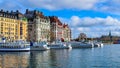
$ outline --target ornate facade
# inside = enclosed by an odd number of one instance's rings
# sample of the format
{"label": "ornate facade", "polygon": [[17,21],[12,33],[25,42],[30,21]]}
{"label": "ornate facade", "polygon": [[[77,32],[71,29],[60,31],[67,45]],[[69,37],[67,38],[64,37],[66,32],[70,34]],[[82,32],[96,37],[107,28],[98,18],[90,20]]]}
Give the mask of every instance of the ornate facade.
{"label": "ornate facade", "polygon": [[0,35],[1,39],[3,36],[6,40],[11,41],[20,40],[18,39],[24,40],[37,42],[44,41],[52,41],[50,42],[57,40],[57,39],[61,39],[65,41],[70,41],[71,37],[71,31],[68,25],[67,24],[63,24],[58,18],[59,17],[53,16],[44,16],[43,13],[36,10],[32,11],[29,11],[27,8],[26,11],[24,15],[17,10],[16,12],[11,11],[11,12],[0,10]]}
{"label": "ornate facade", "polygon": [[58,39],[60,39],[66,41],[70,41],[71,37],[71,31],[69,27],[68,26],[68,25],[62,23],[58,18],[59,17],[53,16],[49,17],[50,19],[51,24],[50,22],[51,28],[51,40],[54,41]]}
{"label": "ornate facade", "polygon": [[69,24],[63,24],[63,29],[64,33],[63,31],[64,41],[71,41],[71,30],[68,25]]}
{"label": "ornate facade", "polygon": [[25,15],[28,19],[28,37],[29,41],[38,41],[36,42],[43,41],[50,41],[50,21],[49,17],[43,16],[45,15],[41,14],[43,13],[35,10],[33,11],[29,11],[27,8]]}

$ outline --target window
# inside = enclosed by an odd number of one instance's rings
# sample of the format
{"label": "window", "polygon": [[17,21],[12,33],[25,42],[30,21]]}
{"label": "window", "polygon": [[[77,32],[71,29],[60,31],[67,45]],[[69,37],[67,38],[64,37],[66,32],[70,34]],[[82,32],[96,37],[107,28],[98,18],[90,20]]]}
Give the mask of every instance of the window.
{"label": "window", "polygon": [[1,18],[2,21],[5,21],[3,20],[5,19]]}

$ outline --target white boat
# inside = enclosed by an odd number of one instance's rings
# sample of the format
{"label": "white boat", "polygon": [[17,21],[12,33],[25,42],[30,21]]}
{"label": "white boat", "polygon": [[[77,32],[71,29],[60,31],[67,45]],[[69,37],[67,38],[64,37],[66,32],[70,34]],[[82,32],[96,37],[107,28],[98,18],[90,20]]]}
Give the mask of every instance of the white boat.
{"label": "white boat", "polygon": [[94,45],[98,47],[103,47],[103,43],[99,42],[95,42]]}
{"label": "white boat", "polygon": [[45,42],[34,42],[33,45],[30,46],[30,50],[33,51],[39,51],[51,49],[47,46],[47,43]]}
{"label": "white boat", "polygon": [[92,43],[80,42],[73,41],[71,42],[67,42],[71,44],[72,48],[93,48],[94,46],[94,44]]}
{"label": "white boat", "polygon": [[71,49],[72,48],[70,44],[65,42],[60,42],[62,41],[58,40],[53,43],[49,44],[50,49]]}
{"label": "white boat", "polygon": [[30,44],[28,42],[22,41],[17,41],[15,42],[4,42],[0,43],[0,51],[9,52],[17,52],[26,51],[30,51]]}
{"label": "white boat", "polygon": [[99,41],[91,41],[94,45],[94,47],[103,47],[103,43]]}

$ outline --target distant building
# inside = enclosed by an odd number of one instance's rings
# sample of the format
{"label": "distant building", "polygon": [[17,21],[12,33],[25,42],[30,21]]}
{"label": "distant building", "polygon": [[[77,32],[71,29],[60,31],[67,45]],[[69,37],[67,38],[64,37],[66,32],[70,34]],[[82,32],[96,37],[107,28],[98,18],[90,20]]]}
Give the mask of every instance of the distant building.
{"label": "distant building", "polygon": [[120,40],[120,37],[118,36],[112,36],[111,34],[111,30],[108,35],[103,35],[100,37],[101,41],[105,42],[106,43],[113,43],[119,40]]}
{"label": "distant building", "polygon": [[50,41],[50,21],[49,17],[44,16],[43,13],[36,10],[32,11],[29,11],[27,8],[26,11],[25,15],[28,19],[28,40],[31,41],[38,41],[36,42],[43,41]]}
{"label": "distant building", "polygon": [[108,37],[110,36],[104,36],[105,35],[101,36],[100,40],[101,38],[101,41],[108,43],[106,42],[113,42],[119,40],[120,40],[120,37],[118,36],[111,36],[113,38]]}
{"label": "distant building", "polygon": [[0,33],[1,37],[4,37],[7,41],[11,41],[20,40],[21,39],[22,40],[26,40],[27,38],[27,23],[28,25],[27,20],[22,13],[21,13],[17,10],[16,12],[10,11],[12,12],[6,11],[6,12],[2,10],[0,12]]}

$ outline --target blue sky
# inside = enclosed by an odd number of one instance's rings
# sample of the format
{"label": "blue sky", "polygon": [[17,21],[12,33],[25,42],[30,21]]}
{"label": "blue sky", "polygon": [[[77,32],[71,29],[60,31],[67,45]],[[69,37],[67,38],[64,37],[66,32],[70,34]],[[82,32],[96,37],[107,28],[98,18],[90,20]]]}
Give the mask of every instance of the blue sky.
{"label": "blue sky", "polygon": [[113,36],[114,35],[120,36],[120,8],[119,10],[120,4],[120,0],[0,0],[0,8],[6,10],[19,10],[24,13],[27,8],[31,10],[32,10],[36,9],[43,12],[45,16],[58,16],[60,20],[64,23],[70,24],[69,25],[72,31],[72,38],[76,38],[81,33],[87,33],[85,34],[89,37],[100,37],[102,35],[108,35],[109,31],[111,31]]}

